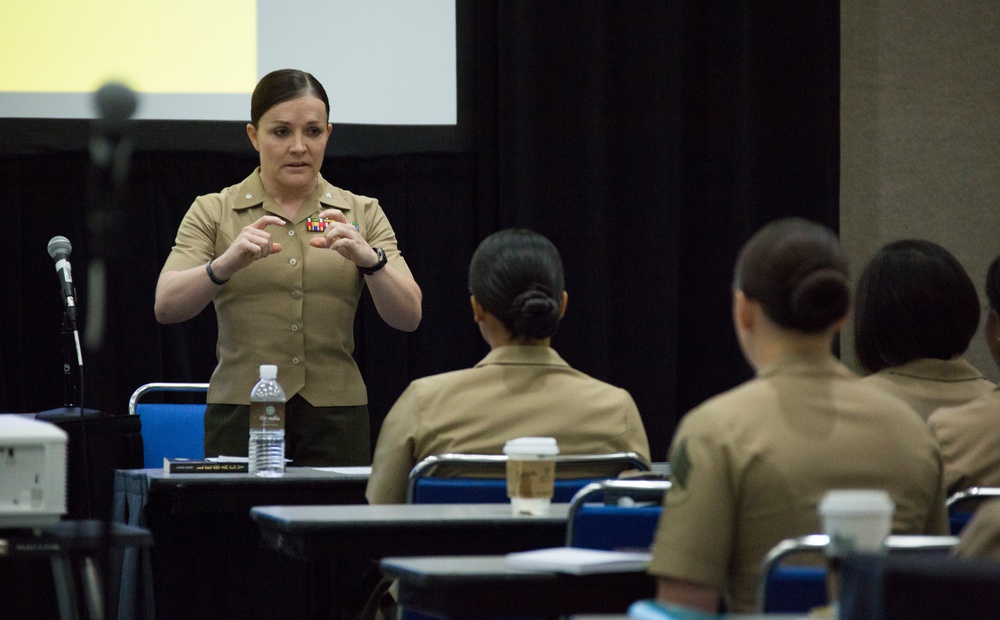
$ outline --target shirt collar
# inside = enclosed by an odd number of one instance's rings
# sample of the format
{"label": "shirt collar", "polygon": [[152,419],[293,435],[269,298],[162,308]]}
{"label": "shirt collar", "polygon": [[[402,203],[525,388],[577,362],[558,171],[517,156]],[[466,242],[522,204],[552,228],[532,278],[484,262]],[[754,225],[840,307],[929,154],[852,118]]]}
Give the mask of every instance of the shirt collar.
{"label": "shirt collar", "polygon": [[569,367],[568,363],[563,360],[554,349],[548,346],[520,345],[509,345],[494,348],[475,367],[480,367],[490,365],[547,365]]}
{"label": "shirt collar", "polygon": [[811,374],[836,374],[848,377],[857,376],[830,353],[824,352],[822,353],[795,353],[784,356],[761,369],[756,375],[761,378],[782,375],[796,374],[800,375]]}
{"label": "shirt collar", "polygon": [[[316,187],[300,208],[293,223],[297,223],[315,215],[326,208],[336,208],[344,212],[350,221],[351,204],[345,197],[343,191],[326,181],[322,176],[318,174],[318,182]],[[265,210],[281,217],[285,217],[277,204],[265,190],[260,177],[259,165],[239,186],[233,206],[233,210],[242,210],[263,205]]]}
{"label": "shirt collar", "polygon": [[962,358],[950,360],[944,360],[929,358],[921,358],[901,365],[883,369],[884,373],[893,374],[924,379],[932,379],[942,381],[959,381],[985,379],[984,375],[978,370]]}

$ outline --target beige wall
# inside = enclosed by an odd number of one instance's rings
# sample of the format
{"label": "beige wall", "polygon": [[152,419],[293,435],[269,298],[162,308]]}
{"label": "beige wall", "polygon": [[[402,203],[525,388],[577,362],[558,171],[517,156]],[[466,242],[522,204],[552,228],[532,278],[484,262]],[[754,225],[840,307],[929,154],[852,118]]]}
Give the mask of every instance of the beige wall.
{"label": "beige wall", "polygon": [[[841,0],[841,238],[851,257],[854,282],[866,262],[883,243],[905,237],[928,238],[950,249],[967,268],[985,303],[984,280],[987,266],[1000,249],[1000,6],[993,0]],[[989,356],[980,329],[966,357],[996,382],[1000,374]],[[842,340],[843,359],[856,369],[849,324]]]}

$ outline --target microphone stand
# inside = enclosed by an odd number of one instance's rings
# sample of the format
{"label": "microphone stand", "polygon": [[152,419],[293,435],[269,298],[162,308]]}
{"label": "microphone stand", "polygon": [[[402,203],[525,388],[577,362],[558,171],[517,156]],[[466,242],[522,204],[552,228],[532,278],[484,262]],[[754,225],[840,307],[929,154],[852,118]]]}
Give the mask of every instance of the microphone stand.
{"label": "microphone stand", "polygon": [[36,419],[52,422],[63,422],[88,419],[98,417],[103,417],[103,412],[83,407],[83,363],[82,350],[79,334],[68,313],[64,311],[61,333],[62,339],[64,402],[63,407],[43,411],[36,414]]}

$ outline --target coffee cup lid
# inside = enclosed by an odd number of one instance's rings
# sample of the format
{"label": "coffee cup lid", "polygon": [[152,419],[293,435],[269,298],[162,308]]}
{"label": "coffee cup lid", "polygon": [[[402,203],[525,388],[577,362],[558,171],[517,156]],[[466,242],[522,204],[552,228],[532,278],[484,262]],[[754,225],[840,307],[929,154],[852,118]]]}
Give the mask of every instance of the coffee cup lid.
{"label": "coffee cup lid", "polygon": [[865,512],[892,512],[896,506],[886,491],[875,489],[841,489],[828,491],[824,496],[819,506],[818,510],[821,515],[828,515]]}
{"label": "coffee cup lid", "polygon": [[504,454],[555,455],[559,455],[559,449],[555,438],[551,437],[521,437],[509,440],[505,443],[504,450]]}

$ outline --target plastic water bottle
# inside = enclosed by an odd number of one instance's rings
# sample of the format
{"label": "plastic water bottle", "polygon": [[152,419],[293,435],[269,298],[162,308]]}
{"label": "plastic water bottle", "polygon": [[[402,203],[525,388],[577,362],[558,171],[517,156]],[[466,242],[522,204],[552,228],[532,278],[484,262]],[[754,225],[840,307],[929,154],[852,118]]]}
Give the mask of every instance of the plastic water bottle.
{"label": "plastic water bottle", "polygon": [[260,381],[253,388],[250,397],[249,464],[249,473],[264,477],[277,477],[283,475],[285,464],[285,393],[276,380],[277,365],[260,365]]}

